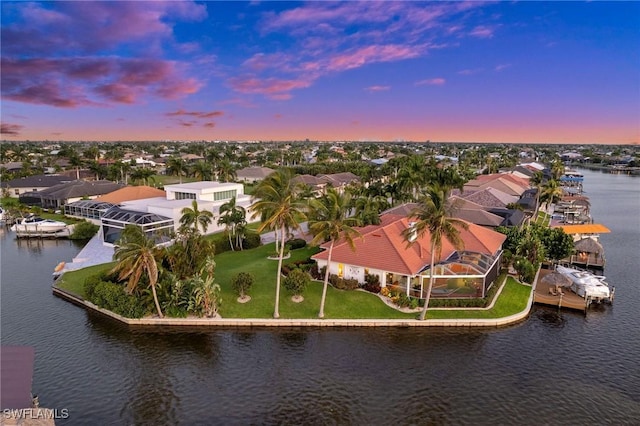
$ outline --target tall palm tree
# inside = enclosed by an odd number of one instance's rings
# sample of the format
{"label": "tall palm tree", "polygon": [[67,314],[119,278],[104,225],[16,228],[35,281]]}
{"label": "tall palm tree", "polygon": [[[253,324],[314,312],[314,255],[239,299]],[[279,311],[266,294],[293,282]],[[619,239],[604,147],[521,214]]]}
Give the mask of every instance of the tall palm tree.
{"label": "tall palm tree", "polygon": [[374,196],[368,195],[370,196],[361,196],[355,199],[355,216],[363,226],[370,225],[376,225],[380,223],[380,213],[390,206],[386,198],[378,195]]}
{"label": "tall palm tree", "polygon": [[223,182],[230,182],[236,178],[236,172],[232,164],[227,159],[223,159],[217,163],[215,171],[218,181]]}
{"label": "tall palm tree", "polygon": [[236,197],[232,197],[228,202],[221,205],[219,210],[220,216],[218,220],[218,224],[224,224],[228,231],[231,249],[234,250],[232,238],[236,236],[236,231],[238,226],[245,222],[246,211],[243,207],[236,204]]}
{"label": "tall palm tree", "polygon": [[426,192],[410,216],[416,220],[414,225],[403,233],[405,240],[409,245],[429,231],[431,248],[430,271],[430,276],[423,309],[420,315],[420,320],[424,320],[428,306],[432,289],[435,279],[435,259],[440,257],[444,237],[458,250],[463,249],[463,242],[458,228],[468,229],[467,222],[451,217],[447,200],[449,191],[447,187],[433,185],[428,187]]}
{"label": "tall palm tree", "polygon": [[186,228],[193,227],[197,232],[199,225],[202,229],[203,234],[207,233],[208,226],[212,223],[214,216],[212,212],[207,210],[200,210],[197,201],[193,199],[192,203],[192,207],[186,207],[181,210],[181,215],[180,222],[181,226],[188,227]]}
{"label": "tall palm tree", "polygon": [[425,182],[426,170],[426,163],[424,157],[417,155],[413,155],[406,160],[398,172],[398,187],[404,192],[408,194],[410,193],[413,199],[417,198],[419,190]]}
{"label": "tall palm tree", "polygon": [[155,174],[153,170],[148,168],[142,168],[138,167],[133,170],[130,175],[133,182],[142,182],[143,185],[147,185],[152,180],[154,180],[153,175]]}
{"label": "tall palm tree", "polygon": [[188,167],[184,159],[180,157],[175,156],[168,159],[166,164],[167,166],[167,171],[172,175],[177,175],[179,178],[179,182],[181,185],[183,176],[186,172]]}
{"label": "tall palm tree", "polygon": [[355,246],[354,239],[362,235],[353,227],[358,225],[358,220],[353,217],[347,217],[350,210],[349,206],[351,201],[351,196],[347,193],[343,195],[339,194],[334,188],[330,188],[325,195],[320,198],[310,200],[309,205],[310,210],[309,215],[309,229],[313,236],[312,244],[316,245],[326,241],[330,241],[322,294],[319,314],[319,318],[324,318],[324,309],[329,278],[332,254],[335,242],[341,238],[345,240],[351,249],[355,251]]}
{"label": "tall palm tree", "polygon": [[211,179],[212,175],[212,169],[211,165],[203,161],[199,161],[192,166],[192,172],[194,177],[202,181],[207,181]]}
{"label": "tall palm tree", "polygon": [[126,291],[131,295],[137,287],[143,275],[147,277],[150,286],[152,290],[155,305],[159,317],[162,318],[163,316],[157,297],[156,287],[158,280],[158,267],[156,257],[158,253],[155,247],[155,243],[152,239],[148,238],[140,227],[132,225],[127,225],[123,231],[115,250],[114,259],[118,262],[111,273],[118,273],[118,280],[128,279]]}
{"label": "tall palm tree", "polygon": [[279,253],[276,287],[276,295],[274,311],[274,318],[279,318],[279,302],[282,262],[284,255],[284,251],[286,235],[292,230],[296,230],[300,228],[298,221],[305,218],[306,205],[303,200],[299,198],[300,186],[292,180],[292,173],[285,169],[279,169],[272,173],[257,185],[252,196],[253,203],[250,208],[253,217],[261,216],[262,223],[258,229],[259,233],[266,229],[272,230],[280,234],[281,243]]}
{"label": "tall palm tree", "polygon": [[545,205],[545,209],[548,208],[549,204],[557,203],[561,198],[564,192],[562,187],[559,185],[558,181],[554,179],[550,179],[541,186],[540,193],[539,201]]}

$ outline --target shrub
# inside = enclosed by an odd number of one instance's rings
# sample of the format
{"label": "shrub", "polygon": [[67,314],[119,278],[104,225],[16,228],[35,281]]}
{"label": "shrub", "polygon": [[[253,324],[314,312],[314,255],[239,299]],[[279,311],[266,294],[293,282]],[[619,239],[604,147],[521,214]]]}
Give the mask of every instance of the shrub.
{"label": "shrub", "polygon": [[287,247],[291,250],[295,250],[297,249],[304,248],[307,244],[305,240],[300,238],[293,238],[295,239],[288,240],[286,243]]}
{"label": "shrub", "polygon": [[95,282],[88,279],[85,285],[85,290],[90,289],[91,297],[87,296],[91,302],[100,307],[111,311],[122,316],[129,318],[141,318],[147,313],[147,309],[135,296],[127,294],[123,286],[107,281],[103,281]]}
{"label": "shrub", "polygon": [[388,287],[383,287],[382,289],[381,287],[380,293],[382,296],[389,297],[391,292],[390,291]]}
{"label": "shrub", "polygon": [[304,291],[308,284],[310,280],[309,275],[305,272],[300,269],[294,269],[283,279],[283,284],[286,290],[293,295],[301,295]]}
{"label": "shrub", "polygon": [[99,226],[85,220],[78,223],[74,225],[73,231],[69,238],[75,240],[84,240],[92,238],[96,234],[99,229]]}
{"label": "shrub", "polygon": [[374,274],[365,274],[365,283],[362,288],[367,291],[374,293],[379,293],[381,289],[379,276]]}
{"label": "shrub", "polygon": [[359,282],[355,279],[345,279],[338,276],[334,274],[330,274],[329,279],[329,283],[334,287],[338,289],[345,290],[353,290],[359,288]]}
{"label": "shrub", "polygon": [[254,282],[254,278],[252,274],[244,272],[240,272],[232,278],[232,285],[234,290],[239,297],[244,297],[252,286]]}
{"label": "shrub", "polygon": [[244,237],[243,244],[243,248],[246,249],[252,249],[261,246],[261,238],[259,234],[257,233],[251,232],[247,232]]}

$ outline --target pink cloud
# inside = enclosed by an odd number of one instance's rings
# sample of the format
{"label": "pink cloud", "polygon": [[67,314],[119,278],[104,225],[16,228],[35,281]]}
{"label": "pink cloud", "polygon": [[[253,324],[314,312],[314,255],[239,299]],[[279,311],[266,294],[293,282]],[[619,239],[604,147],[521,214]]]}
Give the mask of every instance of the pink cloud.
{"label": "pink cloud", "polygon": [[14,59],[2,58],[2,96],[7,99],[28,103],[49,105],[59,107],[75,107],[81,105],[95,105],[117,103],[132,104],[138,102],[143,96],[150,95],[168,99],[173,99],[193,93],[201,88],[201,83],[193,78],[185,77],[177,62],[155,59],[128,59],[113,57],[84,57],[78,58],[43,59]]}
{"label": "pink cloud", "polygon": [[0,126],[0,133],[6,135],[8,135],[12,137],[19,136],[21,131],[24,127],[24,126],[18,124],[6,123],[1,123]]}
{"label": "pink cloud", "polygon": [[364,47],[351,52],[333,57],[329,62],[328,69],[334,71],[341,71],[360,67],[369,63],[394,61],[418,57],[422,52],[422,48],[418,46],[386,45],[373,45]]}
{"label": "pink cloud", "polygon": [[443,78],[430,78],[432,79],[427,79],[419,81],[415,83],[416,86],[427,85],[433,85],[440,86],[445,84],[446,80]]}
{"label": "pink cloud", "polygon": [[375,86],[371,86],[364,88],[365,91],[372,92],[386,91],[390,89],[390,86],[373,85]]}
{"label": "pink cloud", "polygon": [[113,49],[123,44],[131,46],[137,42],[144,42],[140,50],[148,51],[162,40],[171,39],[173,32],[171,19],[199,20],[206,16],[206,6],[189,1],[179,2],[54,2],[45,7],[32,3],[22,3],[16,6],[19,18],[16,23],[2,27],[3,50],[5,54],[29,55],[72,53],[93,53],[107,49]]}
{"label": "pink cloud", "polygon": [[471,75],[476,74],[483,71],[483,69],[481,68],[478,68],[474,69],[465,69],[457,72],[457,74],[462,75]]}
{"label": "pink cloud", "polygon": [[215,122],[207,122],[203,124],[203,127],[208,128],[213,128],[217,125],[216,124]]}
{"label": "pink cloud", "polygon": [[510,65],[512,64],[500,64],[495,67],[495,71],[499,72],[512,66]]}
{"label": "pink cloud", "polygon": [[251,76],[246,77],[236,77],[228,80],[233,89],[241,93],[250,94],[260,94],[275,100],[287,100],[291,98],[290,91],[305,88],[310,86],[311,82],[304,79],[285,79],[271,78],[262,79]]}
{"label": "pink cloud", "polygon": [[225,113],[221,111],[212,111],[208,112],[196,111],[187,111],[183,109],[178,109],[177,111],[166,113],[165,115],[170,117],[183,116],[190,116],[200,118],[210,118],[222,116]]}
{"label": "pink cloud", "polygon": [[494,34],[494,29],[486,26],[477,26],[468,34],[474,37],[483,38],[492,38]]}

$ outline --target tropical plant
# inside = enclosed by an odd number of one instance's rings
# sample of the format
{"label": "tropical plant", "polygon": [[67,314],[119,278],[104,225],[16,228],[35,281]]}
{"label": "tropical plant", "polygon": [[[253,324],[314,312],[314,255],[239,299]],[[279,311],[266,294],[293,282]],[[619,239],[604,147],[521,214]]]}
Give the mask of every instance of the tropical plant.
{"label": "tropical plant", "polygon": [[539,201],[546,207],[550,204],[557,203],[561,198],[563,194],[563,188],[559,185],[558,181],[554,179],[550,179],[542,185],[540,193]]}
{"label": "tropical plant", "polygon": [[283,284],[285,288],[291,295],[296,296],[301,296],[304,291],[310,282],[310,278],[309,274],[302,270],[297,268],[290,271],[288,275],[283,279]]}
{"label": "tropical plant", "polygon": [[388,201],[383,196],[368,196],[366,197],[362,196],[355,199],[355,216],[359,221],[362,226],[371,225],[376,225],[380,223],[380,218],[379,216],[381,212],[389,207]]}
{"label": "tropical plant", "polygon": [[354,227],[359,224],[357,219],[352,217],[348,217],[350,200],[350,196],[348,193],[343,195],[339,194],[335,189],[330,188],[325,195],[317,199],[312,199],[309,203],[309,230],[314,237],[311,243],[315,245],[328,241],[329,245],[327,261],[327,267],[325,274],[319,314],[319,318],[324,318],[324,310],[330,270],[332,253],[336,241],[341,238],[355,251],[355,245],[354,238],[362,236]]}
{"label": "tropical plant", "polygon": [[266,229],[272,230],[280,234],[280,244],[276,282],[276,296],[274,310],[274,318],[279,318],[279,301],[282,264],[285,246],[284,242],[289,231],[300,229],[298,221],[305,219],[306,203],[299,198],[300,186],[293,181],[291,171],[284,169],[277,169],[257,185],[252,196],[253,203],[250,209],[254,212],[252,217],[261,217],[262,223],[258,229],[259,233]]}
{"label": "tropical plant", "polygon": [[209,225],[212,223],[214,216],[212,212],[207,210],[200,210],[196,200],[192,200],[192,207],[186,207],[181,210],[181,214],[180,223],[182,227],[190,228],[191,226],[198,232],[198,227],[202,227],[202,233],[206,234]]}
{"label": "tropical plant", "polygon": [[155,173],[152,169],[140,167],[135,167],[130,175],[132,181],[137,183],[142,182],[143,185],[147,185],[152,180]]}
{"label": "tropical plant", "polygon": [[227,232],[231,249],[234,250],[234,246],[233,239],[235,239],[236,245],[241,248],[241,242],[243,235],[241,236],[239,231],[244,231],[244,225],[246,225],[246,210],[241,206],[237,205],[235,196],[220,206],[220,216],[218,220],[218,225],[224,225]]}
{"label": "tropical plant", "polygon": [[201,181],[206,181],[211,180],[212,176],[212,169],[211,165],[203,161],[199,161],[192,165],[191,169],[193,176]]}
{"label": "tropical plant", "polygon": [[113,268],[112,273],[117,273],[119,280],[128,280],[126,289],[128,294],[132,294],[136,289],[141,279],[145,277],[152,291],[154,301],[159,317],[163,318],[156,291],[156,286],[158,279],[158,268],[156,256],[158,256],[158,252],[152,239],[148,238],[140,227],[133,225],[127,225],[123,231],[116,245],[114,258],[117,262],[116,266]]}
{"label": "tropical plant", "polygon": [[416,220],[412,227],[405,230],[404,237],[409,245],[429,231],[431,247],[430,274],[429,283],[425,298],[424,306],[420,314],[420,320],[425,320],[431,293],[435,279],[435,259],[440,257],[444,237],[459,251],[464,247],[459,228],[468,229],[468,224],[462,220],[451,217],[448,202],[448,188],[438,185],[431,185],[427,190],[418,204],[411,214],[411,218]]}
{"label": "tropical plant", "polygon": [[236,171],[228,159],[224,159],[220,161],[215,165],[215,173],[219,182],[228,182],[233,181],[236,177]]}
{"label": "tropical plant", "polygon": [[243,299],[247,296],[247,293],[253,284],[254,282],[254,278],[252,274],[245,272],[241,272],[233,277],[232,282],[232,286],[234,290],[239,297]]}
{"label": "tropical plant", "polygon": [[182,178],[186,173],[188,168],[187,164],[183,158],[175,156],[168,158],[166,165],[167,167],[167,172],[172,175],[175,175],[179,177],[179,183],[182,183]]}

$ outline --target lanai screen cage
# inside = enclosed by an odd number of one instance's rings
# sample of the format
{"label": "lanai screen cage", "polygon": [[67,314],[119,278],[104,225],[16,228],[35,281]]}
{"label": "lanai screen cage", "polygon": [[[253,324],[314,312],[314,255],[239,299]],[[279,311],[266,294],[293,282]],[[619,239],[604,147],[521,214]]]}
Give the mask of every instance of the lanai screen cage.
{"label": "lanai screen cage", "polygon": [[[485,297],[486,293],[499,274],[501,251],[494,256],[473,252],[462,251],[454,253],[449,259],[434,266],[434,283],[431,293],[431,297],[438,298],[466,298]],[[430,267],[428,266],[417,275],[412,277],[401,277],[405,279],[394,282],[392,286],[406,291],[409,296],[425,299],[430,277]]]}
{"label": "lanai screen cage", "polygon": [[90,219],[94,219],[98,220],[102,218],[105,213],[115,205],[111,203],[92,200],[82,200],[64,205],[64,213],[69,216]]}
{"label": "lanai screen cage", "polygon": [[132,225],[139,226],[148,237],[154,239],[158,245],[164,243],[171,241],[171,232],[174,228],[174,220],[157,214],[128,210],[115,206],[108,210],[102,217],[102,227],[104,242],[114,244],[119,238],[126,225]]}

